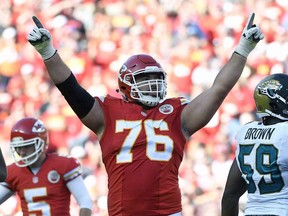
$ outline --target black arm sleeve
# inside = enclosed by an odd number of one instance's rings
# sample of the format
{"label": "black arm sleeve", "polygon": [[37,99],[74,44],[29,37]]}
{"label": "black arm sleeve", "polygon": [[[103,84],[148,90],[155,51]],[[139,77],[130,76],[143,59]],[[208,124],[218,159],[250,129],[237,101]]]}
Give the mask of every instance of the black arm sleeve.
{"label": "black arm sleeve", "polygon": [[73,110],[80,119],[84,117],[89,113],[92,108],[94,104],[95,100],[87,91],[80,86],[72,72],[71,72],[70,76],[63,82],[61,83],[56,85],[56,86],[60,91],[65,98],[68,103]]}

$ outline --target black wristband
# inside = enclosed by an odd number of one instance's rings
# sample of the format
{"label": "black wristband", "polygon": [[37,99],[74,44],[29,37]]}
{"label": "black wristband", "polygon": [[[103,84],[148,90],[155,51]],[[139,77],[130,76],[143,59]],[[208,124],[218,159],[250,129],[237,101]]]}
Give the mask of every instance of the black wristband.
{"label": "black wristband", "polygon": [[87,91],[80,86],[72,72],[71,72],[70,76],[63,82],[61,83],[56,85],[56,86],[60,91],[65,98],[68,103],[73,110],[80,119],[84,117],[89,113],[92,108],[94,104],[95,100]]}

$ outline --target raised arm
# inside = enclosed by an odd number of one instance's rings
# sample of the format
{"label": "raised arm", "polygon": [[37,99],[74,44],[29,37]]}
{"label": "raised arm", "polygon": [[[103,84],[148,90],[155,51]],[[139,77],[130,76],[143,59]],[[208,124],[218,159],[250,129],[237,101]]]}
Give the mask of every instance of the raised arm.
{"label": "raised arm", "polygon": [[52,41],[52,37],[49,31],[45,29],[39,20],[34,15],[32,18],[36,26],[34,28],[30,33],[27,38],[28,40],[34,47],[42,57],[47,70],[50,77],[53,82],[56,86],[61,92],[70,106],[82,122],[89,128],[97,134],[100,139],[102,133],[104,129],[104,118],[102,109],[98,102],[84,89],[80,86],[75,77],[71,71],[68,67],[63,61],[57,51],[54,47]]}
{"label": "raised arm", "polygon": [[248,20],[246,25],[243,31],[240,41],[231,57],[226,65],[221,69],[216,78],[211,88],[207,90],[202,93],[197,97],[190,102],[184,109],[181,116],[182,131],[187,138],[207,124],[220,106],[227,95],[236,83],[241,75],[243,70],[246,63],[246,60],[249,54],[254,48],[259,41],[264,38],[261,30],[255,25],[253,25],[254,13],[252,13]]}

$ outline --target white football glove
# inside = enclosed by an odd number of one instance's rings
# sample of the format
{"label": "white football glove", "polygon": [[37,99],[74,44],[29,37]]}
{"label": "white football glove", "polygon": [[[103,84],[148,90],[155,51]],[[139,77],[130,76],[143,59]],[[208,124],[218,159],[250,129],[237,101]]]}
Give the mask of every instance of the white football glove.
{"label": "white football glove", "polygon": [[249,18],[243,31],[239,43],[236,48],[235,51],[237,53],[241,55],[246,58],[247,58],[250,52],[254,49],[256,45],[260,40],[264,39],[264,36],[261,30],[257,25],[253,24],[253,22],[255,15],[256,14],[252,13]]}
{"label": "white football glove", "polygon": [[44,61],[49,59],[50,58],[56,53],[56,50],[53,46],[52,41],[52,37],[49,31],[43,27],[43,26],[36,16],[31,17],[36,25],[27,37],[28,41],[32,44],[42,57]]}

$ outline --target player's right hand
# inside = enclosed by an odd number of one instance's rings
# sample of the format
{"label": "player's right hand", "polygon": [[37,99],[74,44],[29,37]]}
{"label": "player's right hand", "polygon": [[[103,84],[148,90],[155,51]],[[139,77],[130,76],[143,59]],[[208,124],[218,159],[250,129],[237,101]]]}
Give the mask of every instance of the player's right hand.
{"label": "player's right hand", "polygon": [[56,50],[53,46],[52,41],[52,37],[49,31],[43,27],[43,26],[37,17],[33,16],[32,18],[36,26],[33,29],[29,34],[27,37],[27,39],[30,43],[30,44],[34,46],[35,48],[39,53],[42,56],[43,60],[47,60],[53,56],[56,52]]}
{"label": "player's right hand", "polygon": [[261,30],[257,25],[253,24],[254,19],[255,15],[256,14],[252,13],[247,21],[245,28],[243,30],[242,35],[240,39],[240,41],[235,50],[235,52],[247,58],[250,52],[254,49],[256,45],[260,40],[264,39],[264,36]]}

